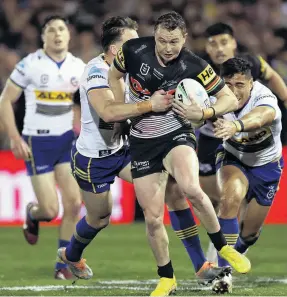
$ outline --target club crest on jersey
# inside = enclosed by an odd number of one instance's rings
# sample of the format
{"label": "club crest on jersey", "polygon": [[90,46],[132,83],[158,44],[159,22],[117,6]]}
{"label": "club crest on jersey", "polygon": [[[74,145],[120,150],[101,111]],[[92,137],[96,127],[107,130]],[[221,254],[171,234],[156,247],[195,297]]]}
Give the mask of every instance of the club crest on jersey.
{"label": "club crest on jersey", "polygon": [[46,74],[42,74],[40,78],[41,83],[43,84],[47,84],[49,80],[49,76]]}
{"label": "club crest on jersey", "polygon": [[70,82],[72,86],[77,87],[78,87],[79,83],[77,78],[73,76],[73,78],[72,76]]}
{"label": "club crest on jersey", "polygon": [[140,68],[140,73],[143,75],[147,75],[150,69],[150,66],[146,65],[148,64],[142,63],[141,67]]}

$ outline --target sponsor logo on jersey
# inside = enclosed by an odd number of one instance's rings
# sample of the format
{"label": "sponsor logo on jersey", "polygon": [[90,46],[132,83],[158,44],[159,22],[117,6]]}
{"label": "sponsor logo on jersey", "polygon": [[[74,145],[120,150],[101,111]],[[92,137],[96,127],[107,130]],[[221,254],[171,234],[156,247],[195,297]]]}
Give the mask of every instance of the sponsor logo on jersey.
{"label": "sponsor logo on jersey", "polygon": [[35,90],[34,92],[37,100],[43,101],[62,102],[72,102],[73,97],[73,93],[64,92],[50,91],[52,92],[46,91],[41,91]]}
{"label": "sponsor logo on jersey", "polygon": [[173,140],[178,141],[186,141],[187,139],[187,134],[185,133],[181,133],[183,134],[178,135],[173,138]]}
{"label": "sponsor logo on jersey", "polygon": [[246,143],[247,144],[251,142],[255,142],[260,140],[266,136],[270,135],[271,133],[266,130],[262,130],[264,131],[260,131],[259,133],[249,137],[244,137],[236,139],[237,142],[240,142],[244,144]]}
{"label": "sponsor logo on jersey", "polygon": [[161,73],[156,69],[153,70],[153,75],[160,80],[162,79],[164,75]]}
{"label": "sponsor logo on jersey", "polygon": [[177,87],[178,81],[174,80],[169,81],[165,80],[159,87],[159,89],[163,88],[167,88],[172,86]]}
{"label": "sponsor logo on jersey", "polygon": [[147,45],[144,44],[142,45],[136,50],[135,49],[135,54],[137,54],[144,49],[147,48]]}
{"label": "sponsor logo on jersey", "polygon": [[92,79],[100,78],[102,79],[106,79],[103,75],[101,71],[97,67],[93,66],[95,67],[92,67],[88,73],[87,82],[88,82]]}
{"label": "sponsor logo on jersey", "polygon": [[277,102],[277,100],[275,96],[271,94],[266,94],[268,95],[261,95],[258,97],[254,99],[253,104],[257,103],[258,101],[267,99],[268,100],[273,99],[274,101],[274,98]]}
{"label": "sponsor logo on jersey", "polygon": [[210,65],[208,65],[201,73],[196,76],[200,79],[204,86],[208,85],[216,76],[216,74]]}

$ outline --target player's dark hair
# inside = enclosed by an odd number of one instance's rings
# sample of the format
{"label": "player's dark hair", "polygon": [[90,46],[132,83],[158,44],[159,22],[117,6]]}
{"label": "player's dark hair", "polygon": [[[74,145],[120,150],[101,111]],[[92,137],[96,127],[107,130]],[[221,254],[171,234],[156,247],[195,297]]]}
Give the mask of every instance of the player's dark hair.
{"label": "player's dark hair", "polygon": [[128,17],[124,17],[116,16],[117,17],[112,17],[108,19],[103,23],[102,28],[101,42],[104,52],[108,52],[109,46],[113,43],[121,40],[121,37],[125,29],[138,30],[138,26],[137,22]]}
{"label": "player's dark hair", "polygon": [[49,23],[52,21],[57,20],[62,20],[67,26],[69,22],[68,21],[66,18],[60,15],[51,15],[47,17],[46,17],[43,23],[41,29],[42,29],[42,33],[43,32],[48,24]]}
{"label": "player's dark hair", "polygon": [[245,75],[249,78],[253,77],[252,76],[251,70],[252,68],[252,64],[248,61],[242,58],[234,57],[236,58],[232,58],[223,63],[220,68],[220,76],[223,77],[228,77],[228,78],[232,77],[236,74],[241,74]]}
{"label": "player's dark hair", "polygon": [[159,26],[163,27],[163,28],[169,30],[167,31],[172,31],[178,28],[182,31],[183,34],[185,34],[187,30],[185,21],[184,20],[182,16],[178,13],[174,11],[173,11],[163,15],[158,18],[155,24],[154,30],[156,31]]}
{"label": "player's dark hair", "polygon": [[233,36],[234,36],[234,32],[232,27],[225,23],[219,22],[207,27],[207,29],[205,31],[205,35],[207,38],[210,37],[221,34],[227,34]]}

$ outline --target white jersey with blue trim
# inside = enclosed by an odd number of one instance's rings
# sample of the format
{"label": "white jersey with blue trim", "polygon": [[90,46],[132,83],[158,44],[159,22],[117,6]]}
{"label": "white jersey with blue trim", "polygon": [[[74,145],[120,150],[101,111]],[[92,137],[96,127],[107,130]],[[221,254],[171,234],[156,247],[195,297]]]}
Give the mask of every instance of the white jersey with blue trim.
{"label": "white jersey with blue trim", "polygon": [[244,132],[236,133],[234,136],[223,143],[224,148],[245,164],[252,167],[261,166],[278,159],[282,153],[282,145],[280,137],[282,128],[281,119],[281,112],[278,105],[276,96],[266,87],[262,84],[256,81],[253,85],[250,98],[246,105],[237,113],[231,113],[224,116],[225,119],[234,120],[241,118],[250,112],[255,108],[261,106],[271,106],[275,111],[275,118],[271,124],[260,128],[251,132]]}
{"label": "white jersey with blue trim", "polygon": [[50,136],[63,134],[73,128],[73,95],[78,90],[80,78],[84,70],[85,64],[81,59],[74,57],[71,53],[67,53],[65,60],[63,62],[57,63],[45,53],[43,49],[40,49],[35,52],[30,54],[21,60],[16,66],[10,76],[10,80],[15,84],[24,90],[26,107],[22,134],[27,135]]}
{"label": "white jersey with blue trim", "polygon": [[91,90],[105,88],[109,88],[108,79],[108,74],[109,66],[105,60],[103,54],[91,60],[87,65],[81,79],[80,86],[81,114],[81,131],[76,143],[76,146],[79,153],[87,157],[94,158],[101,158],[112,154],[119,150],[124,145],[123,139],[116,140],[112,140],[114,123],[107,123],[102,120],[89,102],[88,94]]}

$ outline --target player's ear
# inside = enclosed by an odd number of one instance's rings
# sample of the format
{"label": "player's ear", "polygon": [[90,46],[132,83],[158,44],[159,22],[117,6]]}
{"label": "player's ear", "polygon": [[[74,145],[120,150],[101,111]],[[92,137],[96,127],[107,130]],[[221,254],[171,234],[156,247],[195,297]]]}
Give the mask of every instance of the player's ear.
{"label": "player's ear", "polygon": [[234,48],[235,52],[237,49],[237,42],[235,38],[233,38]]}
{"label": "player's ear", "polygon": [[188,34],[187,32],[183,34],[184,40],[186,41]]}
{"label": "player's ear", "polygon": [[118,49],[117,48],[115,44],[111,44],[109,47],[109,49],[113,55],[114,56],[118,55],[117,54]]}
{"label": "player's ear", "polygon": [[44,44],[45,41],[44,40],[44,35],[45,34],[41,33],[41,40]]}
{"label": "player's ear", "polygon": [[249,80],[249,84],[250,92],[253,86],[253,78],[252,76]]}

